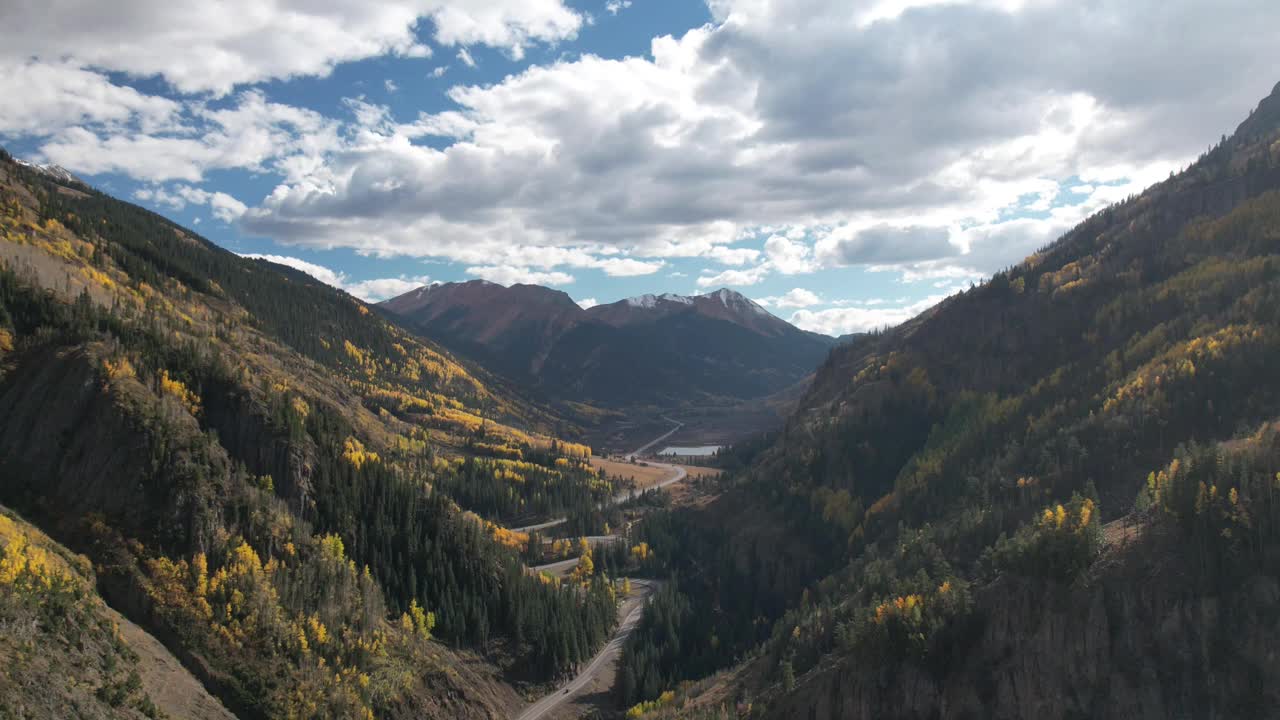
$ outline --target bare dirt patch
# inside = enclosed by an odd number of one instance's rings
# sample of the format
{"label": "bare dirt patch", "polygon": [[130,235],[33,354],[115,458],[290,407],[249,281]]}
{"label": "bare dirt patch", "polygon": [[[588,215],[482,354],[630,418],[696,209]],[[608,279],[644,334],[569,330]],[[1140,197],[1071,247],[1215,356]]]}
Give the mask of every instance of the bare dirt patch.
{"label": "bare dirt patch", "polygon": [[640,462],[634,463],[597,457],[591,457],[591,466],[604,470],[611,477],[616,476],[635,481],[637,490],[643,490],[667,479],[671,476],[671,471],[664,467],[657,467]]}
{"label": "bare dirt patch", "polygon": [[139,657],[138,667],[144,689],[156,705],[170,717],[197,720],[235,720],[235,716],[207,691],[201,683],[157,640],[144,630],[113,610],[109,610],[127,644]]}

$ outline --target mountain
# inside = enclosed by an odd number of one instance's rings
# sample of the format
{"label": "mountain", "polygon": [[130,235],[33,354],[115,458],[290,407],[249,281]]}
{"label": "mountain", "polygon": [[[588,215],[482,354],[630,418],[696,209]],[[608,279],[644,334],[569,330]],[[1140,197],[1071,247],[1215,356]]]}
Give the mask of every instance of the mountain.
{"label": "mountain", "polygon": [[527,284],[505,287],[483,281],[428,286],[387,301],[380,306],[455,352],[473,358],[493,370],[531,385],[550,397],[616,407],[641,405],[671,407],[698,401],[720,402],[759,398],[776,393],[801,380],[820,363],[833,343],[831,338],[799,330],[739,293],[726,289],[691,297],[672,294],[646,295],[584,310],[562,292]]}
{"label": "mountain", "polygon": [[[713,503],[652,517],[636,533],[680,580],[656,599],[624,652],[622,698],[628,704],[648,700],[654,718],[735,715],[776,718],[1275,717],[1280,703],[1280,674],[1273,658],[1280,632],[1280,372],[1280,90],[1279,85],[1245,123],[1185,171],[1089,218],[1056,242],[979,286],[951,298],[899,327],[833,350],[782,434],[736,447],[725,461],[742,466]],[[711,675],[706,680],[677,689],[676,681]]]}
{"label": "mountain", "polygon": [[[574,442],[572,422],[507,390],[500,380],[412,333],[359,300],[294,270],[237,256],[164,218],[53,173],[20,164],[0,150],[0,501],[34,527],[13,531],[0,513],[0,655],[0,690],[24,682],[17,692],[0,691],[0,716],[135,716],[164,703],[133,679],[134,657],[118,643],[98,596],[160,642],[210,694],[238,717],[507,718],[523,701],[503,677],[544,682],[593,655],[615,624],[616,590],[599,572],[570,588],[527,573],[520,554],[528,539],[497,524],[529,517],[568,517],[567,531],[595,535],[616,519],[600,510],[619,488],[587,464],[590,449]],[[44,695],[31,682],[59,678],[66,667],[69,687]],[[83,555],[64,573],[59,547]]]}
{"label": "mountain", "polygon": [[535,285],[518,284],[507,287],[482,280],[440,284],[422,287],[382,303],[382,307],[397,315],[410,318],[416,326],[430,329],[430,336],[462,353],[483,357],[492,361],[504,359],[500,364],[508,372],[537,374],[556,339],[586,318],[583,309],[565,293]]}

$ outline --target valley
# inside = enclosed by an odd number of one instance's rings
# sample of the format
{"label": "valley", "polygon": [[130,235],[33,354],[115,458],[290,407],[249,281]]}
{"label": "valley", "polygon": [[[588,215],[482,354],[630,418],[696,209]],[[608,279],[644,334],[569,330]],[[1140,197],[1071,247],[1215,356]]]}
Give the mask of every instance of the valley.
{"label": "valley", "polygon": [[467,2],[115,3],[57,0],[0,14],[0,720],[1166,720],[1280,720],[1280,84],[1273,85],[1280,6],[1269,2],[859,2],[751,0]]}

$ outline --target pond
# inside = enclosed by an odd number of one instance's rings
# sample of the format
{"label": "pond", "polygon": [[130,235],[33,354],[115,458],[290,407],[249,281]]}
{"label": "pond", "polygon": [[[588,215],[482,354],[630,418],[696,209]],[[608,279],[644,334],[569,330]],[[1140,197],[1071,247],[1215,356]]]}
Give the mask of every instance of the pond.
{"label": "pond", "polygon": [[722,447],[717,445],[710,446],[684,447],[674,446],[670,446],[662,450],[658,455],[662,456],[697,457],[704,457],[713,455]]}

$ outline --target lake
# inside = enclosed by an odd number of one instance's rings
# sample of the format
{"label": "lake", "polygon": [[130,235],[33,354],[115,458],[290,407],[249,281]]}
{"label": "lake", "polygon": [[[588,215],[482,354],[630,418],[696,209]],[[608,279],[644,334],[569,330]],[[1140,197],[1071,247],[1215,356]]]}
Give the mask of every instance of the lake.
{"label": "lake", "polygon": [[701,457],[714,455],[722,446],[709,446],[687,447],[670,446],[666,448],[659,453],[660,456]]}

